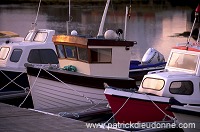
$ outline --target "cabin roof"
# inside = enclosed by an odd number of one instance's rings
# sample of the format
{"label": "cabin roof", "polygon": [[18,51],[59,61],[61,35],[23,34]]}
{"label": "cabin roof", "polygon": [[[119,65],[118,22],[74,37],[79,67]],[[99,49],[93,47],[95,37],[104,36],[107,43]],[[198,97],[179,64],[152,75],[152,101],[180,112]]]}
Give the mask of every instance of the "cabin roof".
{"label": "cabin roof", "polygon": [[52,40],[56,44],[54,45],[59,44],[61,44],[59,43],[65,44],[65,43],[69,45],[69,44],[74,45],[92,46],[125,46],[123,47],[128,46],[132,46],[137,43],[135,42],[137,41],[126,41],[118,40],[104,39],[88,38],[80,37],[76,36],[64,35],[54,35]]}

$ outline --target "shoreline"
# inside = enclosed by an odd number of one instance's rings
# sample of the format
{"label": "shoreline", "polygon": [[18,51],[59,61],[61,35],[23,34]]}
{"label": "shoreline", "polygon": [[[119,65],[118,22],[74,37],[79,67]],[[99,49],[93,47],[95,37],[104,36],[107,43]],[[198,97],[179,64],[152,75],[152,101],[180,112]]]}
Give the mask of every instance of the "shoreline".
{"label": "shoreline", "polygon": [[[101,5],[106,3],[106,0],[71,0],[71,3],[74,4],[81,5],[79,4],[92,5]],[[38,4],[40,0],[2,0],[4,1],[0,1],[0,4],[33,4],[37,5]],[[68,5],[69,1],[67,0],[42,0],[41,3],[41,4],[46,5]],[[116,1],[111,1],[112,3],[117,4],[126,4],[131,2],[128,0],[118,0]]]}
{"label": "shoreline", "polygon": [[[169,3],[173,6],[187,6],[196,7],[198,5],[199,1],[200,0],[189,0],[191,1],[185,0],[151,0],[111,0],[111,3],[116,4],[124,4],[141,5],[166,5],[164,4]],[[0,3],[0,5],[7,4],[22,4],[29,5],[31,4],[38,5],[38,4],[40,0],[1,0]],[[71,3],[75,5],[81,5],[79,4],[90,5],[100,5],[105,4],[107,0],[71,0]],[[46,5],[68,5],[69,1],[67,0],[42,0],[41,3],[41,4]]]}

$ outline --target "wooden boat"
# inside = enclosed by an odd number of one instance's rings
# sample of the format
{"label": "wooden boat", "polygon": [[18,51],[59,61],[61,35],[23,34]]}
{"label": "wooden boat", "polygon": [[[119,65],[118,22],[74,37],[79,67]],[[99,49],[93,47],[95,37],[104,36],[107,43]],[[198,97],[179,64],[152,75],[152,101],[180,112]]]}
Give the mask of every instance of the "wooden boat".
{"label": "wooden boat", "polygon": [[[103,84],[105,82],[113,83],[111,84],[118,87],[130,87],[135,86],[135,80],[128,78],[130,57],[131,53],[130,50],[135,43],[131,41],[104,39],[88,38],[84,38],[76,36],[64,35],[56,35],[52,37],[55,44],[59,58],[59,62],[60,66],[68,70],[58,69],[49,69],[39,68],[32,66],[27,66],[27,72],[29,79],[30,86],[34,85],[31,91],[34,107],[36,109],[41,109],[66,106],[71,106],[84,105],[90,103],[97,103],[106,98],[103,93],[104,89]],[[102,101],[105,103],[106,100]]]}

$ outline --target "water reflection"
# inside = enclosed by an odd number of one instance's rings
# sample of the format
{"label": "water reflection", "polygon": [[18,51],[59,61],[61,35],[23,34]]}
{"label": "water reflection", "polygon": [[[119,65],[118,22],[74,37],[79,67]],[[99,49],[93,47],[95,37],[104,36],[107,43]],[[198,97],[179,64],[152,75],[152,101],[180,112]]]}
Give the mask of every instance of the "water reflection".
{"label": "water reflection", "polygon": [[[134,5],[132,8],[131,16],[128,22],[127,33],[127,40],[134,40],[138,42],[138,43],[134,48],[132,52],[132,58],[137,59],[141,59],[146,50],[150,47],[155,48],[161,52],[167,60],[171,47],[180,42],[186,42],[187,39],[184,37],[171,37],[178,33],[182,33],[190,30],[191,24],[190,20],[191,18],[191,13],[192,9],[188,7],[178,7],[176,8],[169,5],[160,5],[140,6]],[[0,30],[10,30],[18,33],[22,36],[25,36],[28,30],[31,29],[31,24],[35,21],[37,6],[33,6],[3,5],[5,6],[0,5]],[[71,9],[72,22],[69,27],[69,31],[77,30],[79,34],[89,34],[95,36],[97,35],[98,30],[104,8],[104,5],[100,6],[73,6]],[[47,28],[56,30],[56,34],[66,34],[66,22],[69,18],[68,17],[68,7],[64,6],[57,6],[42,6],[41,7],[38,19],[38,28]],[[115,30],[119,28],[124,29],[125,5],[116,6],[110,6],[107,16],[105,25],[105,29],[111,29]]]}

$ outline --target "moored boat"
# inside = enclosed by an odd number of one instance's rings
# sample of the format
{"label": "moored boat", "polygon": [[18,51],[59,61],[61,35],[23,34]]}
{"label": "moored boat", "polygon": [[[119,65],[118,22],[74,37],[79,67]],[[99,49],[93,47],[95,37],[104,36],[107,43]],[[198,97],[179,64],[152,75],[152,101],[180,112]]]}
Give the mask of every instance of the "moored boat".
{"label": "moored boat", "polygon": [[[3,43],[0,47],[0,89],[1,95],[7,94],[15,92],[25,92],[29,89],[29,85],[28,78],[26,73],[26,69],[24,65],[26,63],[30,63],[32,64],[41,66],[42,65],[49,65],[49,63],[58,65],[58,61],[55,46],[54,46],[52,41],[52,37],[55,33],[55,31],[53,30],[41,29],[33,29],[35,30],[30,30],[26,37],[25,37],[23,41],[19,42],[11,42]],[[51,55],[48,55],[50,51]]]}
{"label": "moored boat", "polygon": [[29,79],[29,82],[31,86],[35,83],[34,87],[32,88],[31,93],[33,100],[34,108],[37,109],[53,108],[54,107],[71,106],[84,105],[90,103],[97,103],[103,100],[106,101],[103,93],[104,89],[103,84],[105,82],[113,83],[111,84],[118,87],[136,87],[135,80],[128,78],[129,69],[129,65],[131,52],[130,51],[135,42],[129,41],[110,39],[86,38],[70,35],[56,35],[52,37],[58,53],[60,67],[63,67],[68,70],[58,69],[51,69],[38,68],[30,66],[27,66],[27,71]]}
{"label": "moored boat", "polygon": [[187,43],[178,45],[171,50],[167,63],[164,70],[153,71],[144,76],[138,91],[130,91],[117,88],[107,87],[104,92],[114,114],[116,120],[122,123],[136,122],[140,121],[141,122],[146,122],[159,121],[167,119],[169,120],[174,118],[173,113],[166,110],[166,108],[172,104],[183,105],[183,104],[200,105],[200,91],[199,86],[200,80],[199,82],[200,70],[200,47],[198,43],[193,44],[188,41]]}

